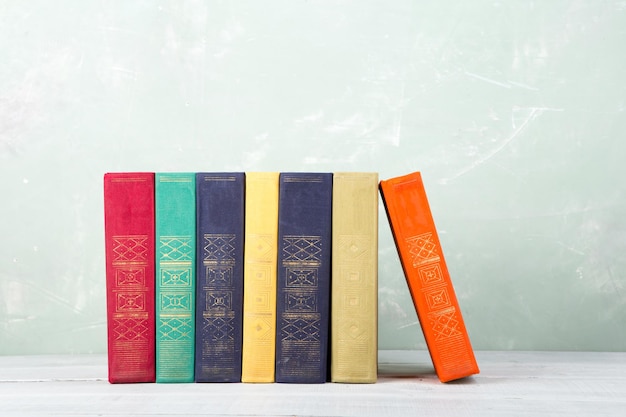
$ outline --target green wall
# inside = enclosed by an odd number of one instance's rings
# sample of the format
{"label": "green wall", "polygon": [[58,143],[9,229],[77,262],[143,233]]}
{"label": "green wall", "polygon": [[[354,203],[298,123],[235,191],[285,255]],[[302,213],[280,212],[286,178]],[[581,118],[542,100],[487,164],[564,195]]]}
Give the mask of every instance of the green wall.
{"label": "green wall", "polygon": [[[0,2],[0,345],[0,354],[106,352],[102,179],[105,171],[377,171],[382,179],[421,170],[448,264],[475,349],[555,350],[626,350],[626,163],[626,6],[623,1],[374,1],[13,1]],[[380,209],[379,306],[380,348],[409,349],[425,347],[381,205]]]}

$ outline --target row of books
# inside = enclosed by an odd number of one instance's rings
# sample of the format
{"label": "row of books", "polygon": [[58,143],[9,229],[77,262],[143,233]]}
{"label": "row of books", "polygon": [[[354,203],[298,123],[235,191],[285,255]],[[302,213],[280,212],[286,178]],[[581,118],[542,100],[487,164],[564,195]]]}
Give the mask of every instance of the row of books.
{"label": "row of books", "polygon": [[[378,183],[377,173],[107,173],[104,178],[109,382],[277,382],[310,383],[326,382],[371,383],[377,380],[377,317],[378,187],[381,191],[405,274],[438,375],[442,381],[460,378],[478,371],[439,246],[419,173]],[[423,216],[430,230],[414,234],[411,228],[420,223]],[[412,189],[423,195],[423,202],[417,201]],[[404,237],[398,230],[412,234]]]}

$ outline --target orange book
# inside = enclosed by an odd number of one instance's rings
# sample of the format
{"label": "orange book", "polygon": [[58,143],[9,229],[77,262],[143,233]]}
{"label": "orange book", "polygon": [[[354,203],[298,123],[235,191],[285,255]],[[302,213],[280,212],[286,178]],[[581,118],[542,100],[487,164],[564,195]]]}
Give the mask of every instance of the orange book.
{"label": "orange book", "polygon": [[417,314],[437,375],[442,383],[479,373],[478,367],[448,271],[420,173],[415,172],[407,175],[386,180],[380,181],[380,191],[404,273]]}

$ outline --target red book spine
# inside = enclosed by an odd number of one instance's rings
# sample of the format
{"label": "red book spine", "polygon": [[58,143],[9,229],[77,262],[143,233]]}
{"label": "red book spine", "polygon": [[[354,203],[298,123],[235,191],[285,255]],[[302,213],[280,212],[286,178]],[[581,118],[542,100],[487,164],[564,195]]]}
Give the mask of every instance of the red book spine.
{"label": "red book spine", "polygon": [[105,238],[106,260],[107,325],[108,353],[108,373],[109,383],[155,382],[155,232],[154,173],[107,173],[104,177]]}
{"label": "red book spine", "polygon": [[479,373],[478,367],[446,264],[420,173],[417,172],[380,182],[380,190],[405,276],[417,314],[437,374],[442,383]]}

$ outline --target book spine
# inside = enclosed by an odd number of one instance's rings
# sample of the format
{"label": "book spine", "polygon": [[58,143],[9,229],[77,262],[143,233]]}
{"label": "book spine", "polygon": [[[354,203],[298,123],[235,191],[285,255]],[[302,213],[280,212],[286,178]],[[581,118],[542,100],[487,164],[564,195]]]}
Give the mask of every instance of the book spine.
{"label": "book spine", "polygon": [[244,308],[242,358],[242,382],[274,382],[275,375],[274,371],[275,355],[276,323],[277,238],[278,228],[278,202],[279,174],[274,172],[262,173],[252,172],[246,174],[245,232],[244,251]]}
{"label": "book spine", "polygon": [[416,172],[408,175],[380,182],[380,190],[406,279],[435,369],[440,380],[445,382],[478,373],[478,368],[447,267],[420,173]]}
{"label": "book spine", "polygon": [[157,327],[156,358],[156,382],[192,382],[194,378],[194,339],[195,325],[194,321],[195,301],[195,242],[196,238],[195,227],[195,173],[156,173],[156,262],[157,274],[156,297]]}
{"label": "book spine", "polygon": [[241,377],[242,316],[243,312],[243,263],[245,174],[241,173],[197,173],[196,177],[197,255],[196,330],[196,339],[195,382],[239,382]]}
{"label": "book spine", "polygon": [[107,173],[104,177],[105,251],[106,263],[107,323],[108,355],[108,379],[112,383],[155,382],[155,313],[154,306],[155,276],[154,253],[155,232],[154,197],[154,173]]}
{"label": "book spine", "polygon": [[378,226],[378,173],[335,173],[333,177],[332,249],[331,318],[331,381],[346,383],[374,383],[377,379],[377,318]]}
{"label": "book spine", "polygon": [[332,173],[281,173],[280,177],[279,204],[277,307],[276,382],[309,383],[326,383],[327,371],[329,319],[330,313],[330,282],[332,199]]}

